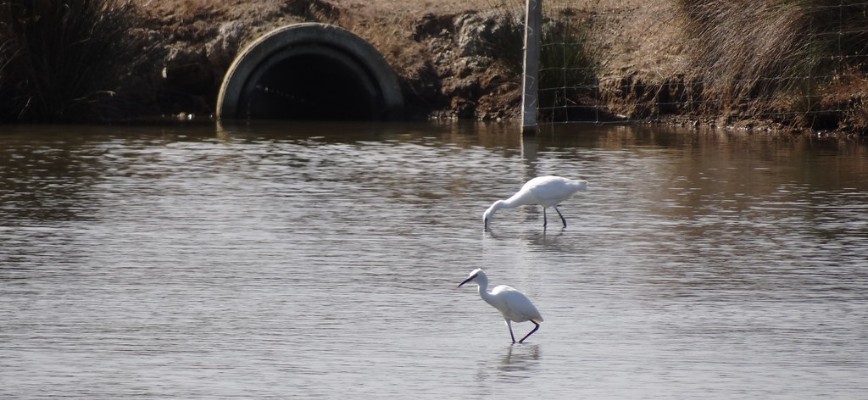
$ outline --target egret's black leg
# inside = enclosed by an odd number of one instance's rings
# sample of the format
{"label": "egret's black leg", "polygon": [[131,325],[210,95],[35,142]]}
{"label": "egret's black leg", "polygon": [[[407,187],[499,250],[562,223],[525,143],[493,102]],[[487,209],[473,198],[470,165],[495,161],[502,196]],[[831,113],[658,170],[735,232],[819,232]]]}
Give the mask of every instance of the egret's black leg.
{"label": "egret's black leg", "polygon": [[509,337],[513,338],[512,339],[512,344],[515,344],[515,335],[512,334],[512,325],[509,321],[509,320],[505,318],[502,320],[506,321],[506,327],[509,328]]}
{"label": "egret's black leg", "polygon": [[563,216],[556,206],[554,208],[560,217],[562,221],[564,229],[565,228],[567,227],[567,224],[564,217]]}
{"label": "egret's black leg", "polygon": [[520,341],[519,339],[519,343],[523,343],[523,341],[527,339],[532,334],[539,329],[540,325],[534,321],[530,321],[535,324],[535,328],[531,331],[523,338]]}
{"label": "egret's black leg", "polygon": [[546,208],[547,207],[543,207],[544,219],[544,223],[543,227],[545,228],[547,225]]}
{"label": "egret's black leg", "polygon": [[511,326],[511,324],[509,320],[506,320],[506,323],[509,329],[509,330],[512,340],[513,345],[516,342],[514,336]]}

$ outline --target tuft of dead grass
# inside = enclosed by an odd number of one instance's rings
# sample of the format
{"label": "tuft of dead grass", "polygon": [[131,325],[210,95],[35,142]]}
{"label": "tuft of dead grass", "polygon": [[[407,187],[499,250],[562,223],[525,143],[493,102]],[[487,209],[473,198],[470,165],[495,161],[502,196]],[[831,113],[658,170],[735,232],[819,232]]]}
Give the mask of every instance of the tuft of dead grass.
{"label": "tuft of dead grass", "polygon": [[128,107],[120,107],[118,92],[125,69],[141,54],[141,48],[130,33],[137,16],[131,3],[118,0],[48,0],[35,2],[18,0],[0,2],[0,78],[0,120],[57,122],[62,121],[84,121],[117,118]]}
{"label": "tuft of dead grass", "polygon": [[720,97],[720,103],[729,106],[741,104],[745,99],[768,98],[778,90],[792,86],[794,82],[803,73],[804,55],[809,35],[805,27],[810,23],[802,8],[793,3],[785,1],[752,1],[720,2],[711,0],[703,1],[685,1],[681,3],[689,22],[687,26],[693,47],[696,51],[692,66],[703,75],[707,95],[715,94]]}
{"label": "tuft of dead grass", "polygon": [[743,0],[728,2],[709,0],[677,0],[687,22],[687,37],[696,54],[690,67],[699,74],[704,85],[704,112],[739,113],[765,116],[787,125],[815,129],[835,129],[853,108],[841,106],[841,102],[823,101],[842,87],[831,83],[841,77],[845,70],[865,72],[868,58],[868,4],[835,0]]}

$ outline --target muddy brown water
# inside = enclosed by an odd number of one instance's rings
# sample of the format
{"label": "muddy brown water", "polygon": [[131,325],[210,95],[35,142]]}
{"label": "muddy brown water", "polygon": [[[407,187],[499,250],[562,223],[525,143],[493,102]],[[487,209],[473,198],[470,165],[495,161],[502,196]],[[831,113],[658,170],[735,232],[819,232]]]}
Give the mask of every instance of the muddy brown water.
{"label": "muddy brown water", "polygon": [[[173,127],[6,126],[0,137],[0,397],[17,399],[218,398],[692,398],[864,398],[868,388],[868,152],[865,146],[632,127],[572,125],[549,127],[534,139],[520,140],[513,125],[411,124],[307,124]],[[509,196],[527,179],[544,173],[586,179],[591,187],[560,206],[570,226],[542,229],[542,210],[531,206],[499,211],[490,232],[483,232],[481,214],[492,201]],[[469,287],[455,288],[473,268],[485,268],[493,284],[509,284],[527,293],[546,318],[540,330],[523,345],[511,345],[503,319]],[[526,323],[514,325],[519,336],[531,329]]]}

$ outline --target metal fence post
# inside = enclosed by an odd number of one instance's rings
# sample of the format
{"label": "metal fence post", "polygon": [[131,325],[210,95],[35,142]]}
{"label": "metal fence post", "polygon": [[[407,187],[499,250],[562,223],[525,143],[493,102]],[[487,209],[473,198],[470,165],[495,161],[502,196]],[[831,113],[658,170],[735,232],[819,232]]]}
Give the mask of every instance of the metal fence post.
{"label": "metal fence post", "polygon": [[522,106],[522,135],[533,135],[537,132],[538,100],[538,86],[539,64],[541,40],[542,0],[527,0],[526,11],[526,19],[524,41],[524,63]]}

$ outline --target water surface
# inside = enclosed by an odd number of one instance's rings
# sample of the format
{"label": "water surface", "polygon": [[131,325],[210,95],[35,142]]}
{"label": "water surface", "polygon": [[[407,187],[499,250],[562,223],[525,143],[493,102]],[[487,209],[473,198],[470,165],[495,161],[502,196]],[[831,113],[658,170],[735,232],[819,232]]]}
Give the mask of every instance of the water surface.
{"label": "water surface", "polygon": [[[512,125],[400,124],[323,124],[309,123],[211,127],[5,127],[0,137],[0,397],[22,399],[59,398],[115,399],[120,398],[504,398],[864,398],[868,385],[868,151],[864,145],[781,140],[713,132],[679,132],[640,127],[568,125],[545,129],[537,138],[521,140]],[[526,179],[546,173],[586,179],[591,187],[560,206],[570,226],[563,230],[556,219],[544,231],[539,206],[501,210],[485,233],[480,215],[492,201],[510,196]],[[509,284],[529,294],[546,319],[540,330],[523,345],[512,345],[502,318],[469,287],[455,288],[473,268],[485,268],[493,284]],[[522,337],[530,324],[513,324]]]}

